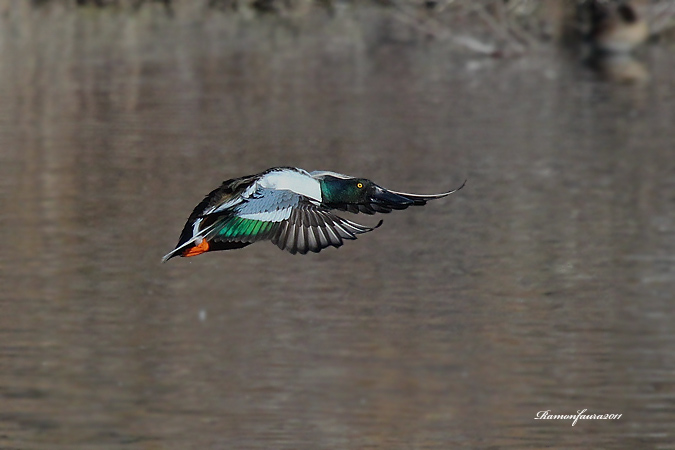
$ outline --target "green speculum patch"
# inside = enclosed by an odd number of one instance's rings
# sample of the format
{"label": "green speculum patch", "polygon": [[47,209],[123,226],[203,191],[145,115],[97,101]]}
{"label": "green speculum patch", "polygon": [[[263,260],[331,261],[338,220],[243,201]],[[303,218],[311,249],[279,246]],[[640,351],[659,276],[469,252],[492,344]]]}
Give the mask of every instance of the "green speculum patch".
{"label": "green speculum patch", "polygon": [[274,224],[271,222],[267,222],[250,219],[245,219],[237,217],[231,220],[219,231],[218,235],[227,238],[231,238],[241,236],[254,236],[269,231]]}

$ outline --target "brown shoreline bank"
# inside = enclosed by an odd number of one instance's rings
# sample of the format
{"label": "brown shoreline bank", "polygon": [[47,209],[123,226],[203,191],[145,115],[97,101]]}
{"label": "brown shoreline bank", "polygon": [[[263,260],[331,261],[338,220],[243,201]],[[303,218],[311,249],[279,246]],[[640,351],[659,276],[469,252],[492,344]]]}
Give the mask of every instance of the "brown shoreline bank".
{"label": "brown shoreline bank", "polygon": [[[318,16],[328,21],[345,20],[350,22],[355,32],[368,35],[379,34],[383,40],[406,44],[433,40],[445,42],[460,51],[489,56],[507,57],[527,53],[547,44],[573,41],[580,36],[583,25],[578,23],[578,7],[584,4],[584,0],[560,0],[541,2],[523,0],[497,1],[448,0],[444,1],[410,1],[380,0],[358,1],[316,0],[40,0],[0,3],[0,17],[18,27],[33,20],[36,13],[43,21],[66,15],[77,15],[95,20],[124,16],[151,23],[156,20],[170,19],[198,25],[221,20],[240,21],[250,26],[257,22],[275,21],[301,32],[312,32]],[[667,38],[672,36],[672,27],[675,22],[675,7],[665,0],[654,2],[638,0],[632,3],[649,24],[652,37]]]}

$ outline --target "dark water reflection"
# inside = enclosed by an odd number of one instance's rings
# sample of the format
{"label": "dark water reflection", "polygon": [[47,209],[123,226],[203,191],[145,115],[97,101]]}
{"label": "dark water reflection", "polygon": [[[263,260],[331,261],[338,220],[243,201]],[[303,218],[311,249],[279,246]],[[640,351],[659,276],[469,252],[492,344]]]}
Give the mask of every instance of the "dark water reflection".
{"label": "dark water reflection", "polygon": [[[459,58],[439,44],[389,40],[376,46],[373,35],[388,32],[384,25],[363,30],[347,17],[302,28],[213,18],[196,22],[127,15],[57,12],[39,9],[6,16],[0,27],[0,189],[3,250],[0,254],[0,447],[25,449],[120,448],[372,449],[523,448],[674,448],[675,382],[674,288],[675,198],[673,54],[650,49],[651,84],[630,88],[608,85],[556,54],[503,62]],[[160,265],[159,258],[173,247],[186,216],[200,197],[224,179],[277,165],[294,165],[366,176],[394,189],[427,192],[453,187],[468,177],[468,187],[450,199],[386,217],[384,227],[336,250],[295,258],[267,244]],[[538,410],[567,415],[584,408],[596,413],[623,413],[620,421],[533,421]]]}

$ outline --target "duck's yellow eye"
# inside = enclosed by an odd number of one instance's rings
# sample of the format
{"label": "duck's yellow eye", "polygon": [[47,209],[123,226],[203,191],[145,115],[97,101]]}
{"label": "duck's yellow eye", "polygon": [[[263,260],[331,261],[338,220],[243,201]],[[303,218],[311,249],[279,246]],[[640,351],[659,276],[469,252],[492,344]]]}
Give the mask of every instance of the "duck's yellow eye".
{"label": "duck's yellow eye", "polygon": [[363,188],[363,183],[359,182],[358,184],[357,182],[357,186],[359,189]]}

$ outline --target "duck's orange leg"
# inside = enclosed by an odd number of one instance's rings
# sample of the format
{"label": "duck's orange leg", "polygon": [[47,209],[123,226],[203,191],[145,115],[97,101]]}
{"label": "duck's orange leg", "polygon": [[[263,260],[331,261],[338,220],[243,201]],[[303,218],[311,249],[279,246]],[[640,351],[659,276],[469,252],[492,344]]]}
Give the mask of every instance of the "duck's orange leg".
{"label": "duck's orange leg", "polygon": [[185,257],[189,257],[196,256],[203,253],[208,251],[210,247],[209,243],[206,239],[202,239],[202,241],[197,245],[186,250],[181,256]]}

